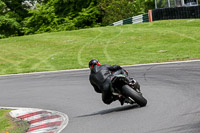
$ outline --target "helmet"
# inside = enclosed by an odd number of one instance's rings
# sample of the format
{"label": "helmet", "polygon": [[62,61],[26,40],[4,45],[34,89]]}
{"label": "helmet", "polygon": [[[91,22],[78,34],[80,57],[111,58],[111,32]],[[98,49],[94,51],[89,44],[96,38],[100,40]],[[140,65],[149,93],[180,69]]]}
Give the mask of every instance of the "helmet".
{"label": "helmet", "polygon": [[96,65],[100,65],[99,61],[96,59],[92,59],[91,61],[90,59],[89,66],[90,70],[91,69]]}

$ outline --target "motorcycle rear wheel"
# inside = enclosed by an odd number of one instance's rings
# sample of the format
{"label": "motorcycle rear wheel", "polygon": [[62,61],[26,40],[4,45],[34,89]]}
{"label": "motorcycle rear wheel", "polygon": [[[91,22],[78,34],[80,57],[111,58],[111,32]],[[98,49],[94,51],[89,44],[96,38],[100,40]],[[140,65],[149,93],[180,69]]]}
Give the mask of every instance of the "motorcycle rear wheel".
{"label": "motorcycle rear wheel", "polygon": [[127,97],[129,97],[135,101],[139,106],[140,104],[140,107],[142,107],[146,106],[147,102],[147,101],[141,94],[137,92],[128,85],[124,85],[122,88],[122,94],[123,94]]}

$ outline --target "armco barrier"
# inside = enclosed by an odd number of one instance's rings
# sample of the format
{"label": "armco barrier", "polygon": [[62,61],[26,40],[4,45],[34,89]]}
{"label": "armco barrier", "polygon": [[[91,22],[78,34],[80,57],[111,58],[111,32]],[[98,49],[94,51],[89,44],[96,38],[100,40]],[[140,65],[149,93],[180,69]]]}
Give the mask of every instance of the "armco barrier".
{"label": "armco barrier", "polygon": [[122,25],[127,24],[134,24],[146,22],[149,22],[148,13],[147,13],[145,14],[144,14],[132,17],[122,20],[115,22],[109,25],[110,26]]}

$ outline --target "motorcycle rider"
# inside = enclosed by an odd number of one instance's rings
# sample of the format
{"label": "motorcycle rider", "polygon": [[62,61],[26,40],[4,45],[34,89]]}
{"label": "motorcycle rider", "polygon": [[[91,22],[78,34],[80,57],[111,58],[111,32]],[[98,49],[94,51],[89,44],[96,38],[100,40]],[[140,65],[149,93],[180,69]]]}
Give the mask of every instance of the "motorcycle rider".
{"label": "motorcycle rider", "polygon": [[[109,104],[116,100],[119,100],[122,106],[124,103],[125,98],[122,96],[116,96],[112,95],[112,85],[111,80],[113,76],[112,73],[113,72],[119,71],[127,76],[128,76],[128,72],[121,68],[121,66],[117,65],[110,65],[104,64],[106,65],[101,65],[97,59],[91,59],[89,63],[89,67],[91,71],[89,78],[91,84],[94,88],[94,90],[98,93],[102,93],[102,99],[105,104]],[[130,81],[130,84],[132,84],[134,83]],[[137,85],[139,86],[138,82]]]}

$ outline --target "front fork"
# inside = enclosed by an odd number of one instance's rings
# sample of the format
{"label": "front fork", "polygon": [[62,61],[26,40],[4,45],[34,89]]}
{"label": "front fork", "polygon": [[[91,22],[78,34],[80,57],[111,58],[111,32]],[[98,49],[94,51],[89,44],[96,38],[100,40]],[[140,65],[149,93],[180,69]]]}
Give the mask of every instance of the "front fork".
{"label": "front fork", "polygon": [[139,93],[141,93],[140,88],[140,86],[138,82],[132,78],[129,78],[130,80],[129,86]]}

